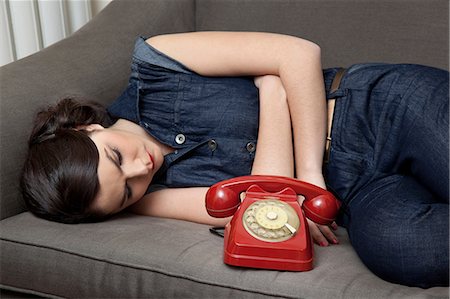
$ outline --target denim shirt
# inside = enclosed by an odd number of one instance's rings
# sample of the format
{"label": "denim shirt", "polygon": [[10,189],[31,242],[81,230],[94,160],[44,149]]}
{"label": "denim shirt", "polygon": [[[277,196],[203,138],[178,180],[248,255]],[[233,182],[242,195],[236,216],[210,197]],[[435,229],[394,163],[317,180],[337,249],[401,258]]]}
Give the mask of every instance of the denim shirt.
{"label": "denim shirt", "polygon": [[139,125],[160,142],[174,148],[174,152],[165,156],[163,165],[154,178],[147,192],[169,187],[184,187],[209,186],[221,180],[237,176],[250,174],[256,147],[259,119],[259,103],[258,90],[255,86],[251,77],[204,77],[192,71],[182,64],[154,48],[145,42],[145,38],[139,37],[136,42],[132,59],[130,80],[127,87],[118,99],[108,107],[108,111],[114,119],[126,119]]}

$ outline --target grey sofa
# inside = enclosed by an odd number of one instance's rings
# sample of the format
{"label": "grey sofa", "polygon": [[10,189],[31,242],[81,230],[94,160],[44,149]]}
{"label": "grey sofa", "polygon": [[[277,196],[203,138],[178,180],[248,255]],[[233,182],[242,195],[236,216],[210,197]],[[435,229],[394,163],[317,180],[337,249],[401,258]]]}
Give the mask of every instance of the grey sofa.
{"label": "grey sofa", "polygon": [[245,269],[226,266],[222,261],[223,239],[209,233],[208,226],[180,221],[140,216],[124,213],[102,223],[71,225],[58,224],[39,219],[26,212],[18,187],[18,178],[26,150],[26,142],[34,114],[40,108],[66,95],[86,95],[105,104],[110,103],[126,85],[133,42],[138,35],[149,36],[162,33],[207,30],[245,30],[279,32],[304,37],[318,43],[322,47],[324,67],[345,66],[359,62],[396,62],[419,63],[448,69],[448,0],[317,0],[274,0],[270,1],[242,0],[180,0],[126,1],[113,2],[91,21],[72,36],[36,54],[1,68],[1,233],[0,286],[4,297],[19,297],[31,294],[44,297],[111,298],[257,298],[274,297],[297,298],[446,298],[450,289],[440,287],[425,289],[407,287],[383,281],[370,272],[361,262],[352,248],[344,228],[337,231],[342,244],[324,248],[315,246],[315,269],[308,272],[291,272]]}

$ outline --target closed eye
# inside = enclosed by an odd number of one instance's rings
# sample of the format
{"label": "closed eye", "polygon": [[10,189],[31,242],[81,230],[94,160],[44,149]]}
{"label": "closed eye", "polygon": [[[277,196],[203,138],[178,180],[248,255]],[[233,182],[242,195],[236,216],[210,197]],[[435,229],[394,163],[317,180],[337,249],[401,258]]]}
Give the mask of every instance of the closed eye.
{"label": "closed eye", "polygon": [[130,187],[129,187],[127,183],[126,187],[127,193],[127,199],[131,198],[132,196],[132,191]]}
{"label": "closed eye", "polygon": [[[126,201],[132,197],[132,191],[128,184],[126,184],[125,187],[125,191],[126,197],[123,198],[121,206],[122,207],[125,205]],[[111,148],[111,149],[116,156],[116,157],[118,164],[118,165],[122,165],[123,161],[123,157],[119,149],[114,147],[115,148]]]}
{"label": "closed eye", "polygon": [[112,148],[112,150],[115,154],[119,165],[122,165],[123,159],[121,152],[120,153],[119,149],[115,148]]}

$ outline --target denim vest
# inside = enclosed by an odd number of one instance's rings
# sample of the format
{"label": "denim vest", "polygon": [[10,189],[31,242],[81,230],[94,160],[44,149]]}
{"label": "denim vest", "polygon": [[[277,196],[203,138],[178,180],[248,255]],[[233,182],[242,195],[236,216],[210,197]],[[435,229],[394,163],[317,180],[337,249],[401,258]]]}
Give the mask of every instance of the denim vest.
{"label": "denim vest", "polygon": [[131,65],[131,73],[128,86],[118,99],[108,107],[108,111],[114,119],[126,119],[139,125],[160,142],[175,148],[174,152],[165,156],[164,164],[155,176],[147,192],[169,187],[184,187],[209,186],[221,180],[250,173],[255,153],[259,119],[259,103],[258,90],[255,86],[251,77],[205,77],[197,74],[177,61],[160,52],[145,42],[145,38],[139,37],[136,42]]}

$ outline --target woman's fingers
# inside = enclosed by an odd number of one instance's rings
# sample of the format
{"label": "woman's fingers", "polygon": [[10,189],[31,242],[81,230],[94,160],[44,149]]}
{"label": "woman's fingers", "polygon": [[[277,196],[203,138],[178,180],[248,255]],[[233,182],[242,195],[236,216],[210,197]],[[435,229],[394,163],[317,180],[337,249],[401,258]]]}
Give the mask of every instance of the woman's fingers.
{"label": "woman's fingers", "polygon": [[339,244],[339,242],[337,238],[333,232],[330,228],[330,227],[323,225],[319,225],[315,223],[308,219],[307,219],[310,232],[311,235],[315,243],[319,244],[321,246],[327,246],[331,243],[332,244]]}
{"label": "woman's fingers", "polygon": [[333,244],[337,244],[339,243],[337,238],[329,226],[322,225],[318,225],[319,229],[321,232],[329,242]]}
{"label": "woman's fingers", "polygon": [[308,219],[308,223],[311,236],[314,242],[320,245],[321,246],[326,246],[329,244],[328,242],[320,230],[317,224],[313,222]]}

